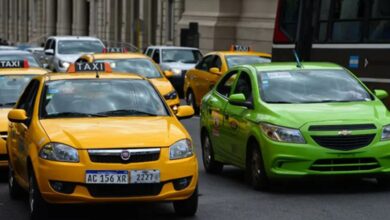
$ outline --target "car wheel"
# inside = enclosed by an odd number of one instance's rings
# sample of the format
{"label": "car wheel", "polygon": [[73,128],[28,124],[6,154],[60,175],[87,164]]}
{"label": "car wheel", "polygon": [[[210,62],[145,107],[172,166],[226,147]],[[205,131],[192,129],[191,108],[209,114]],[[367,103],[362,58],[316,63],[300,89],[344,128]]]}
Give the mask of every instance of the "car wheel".
{"label": "car wheel", "polygon": [[10,165],[8,171],[8,182],[9,194],[11,198],[16,199],[20,197],[23,193],[24,191],[15,179],[13,170]]}
{"label": "car wheel", "polygon": [[187,105],[188,105],[192,106],[194,110],[196,115],[199,114],[199,108],[197,107],[195,97],[193,92],[191,91],[193,90],[189,90],[187,95],[186,100]]}
{"label": "car wheel", "polygon": [[42,197],[37,184],[34,173],[33,171],[30,172],[29,181],[29,208],[30,218],[31,220],[48,219],[48,204],[44,200]]}
{"label": "car wheel", "polygon": [[257,144],[252,144],[250,147],[250,154],[248,159],[247,157],[247,168],[248,178],[253,188],[257,190],[261,190],[266,189],[269,185],[269,180],[268,180],[264,166],[263,158],[259,147]]}
{"label": "car wheel", "polygon": [[213,147],[212,146],[211,141],[208,135],[205,135],[202,142],[202,154],[203,164],[206,171],[206,172],[215,174],[220,173],[221,173],[223,169],[223,165],[222,163],[215,160],[214,155]]}
{"label": "car wheel", "polygon": [[177,215],[184,216],[184,217],[189,216],[194,216],[197,210],[198,204],[198,187],[197,187],[191,196],[187,199],[173,202],[174,209]]}

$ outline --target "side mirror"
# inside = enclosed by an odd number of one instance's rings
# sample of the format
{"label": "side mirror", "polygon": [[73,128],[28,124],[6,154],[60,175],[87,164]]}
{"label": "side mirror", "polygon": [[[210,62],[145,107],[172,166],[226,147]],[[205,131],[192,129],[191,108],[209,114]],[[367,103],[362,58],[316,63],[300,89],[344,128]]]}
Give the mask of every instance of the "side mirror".
{"label": "side mirror", "polygon": [[229,96],[228,102],[233,105],[246,107],[249,108],[253,108],[253,104],[252,103],[247,101],[244,94],[240,93],[236,94],[233,94]]}
{"label": "side mirror", "polygon": [[26,114],[26,111],[22,109],[12,109],[8,114],[8,120],[15,123],[24,123],[28,118]]}
{"label": "side mirror", "polygon": [[382,100],[388,97],[388,93],[384,90],[374,90],[374,93],[377,98]]}
{"label": "side mirror", "polygon": [[167,70],[163,71],[163,72],[165,76],[165,77],[169,78],[173,76],[173,72],[169,70]]}
{"label": "side mirror", "polygon": [[49,49],[45,50],[45,55],[54,55],[54,50],[52,49]]}
{"label": "side mirror", "polygon": [[50,68],[48,67],[50,66],[46,63],[42,64],[42,67],[46,69]]}
{"label": "side mirror", "polygon": [[191,118],[194,114],[195,113],[193,107],[191,106],[182,105],[184,106],[179,106],[177,109],[176,115],[179,120]]}
{"label": "side mirror", "polygon": [[220,69],[216,67],[213,67],[209,69],[209,72],[214,74],[221,75],[221,73]]}

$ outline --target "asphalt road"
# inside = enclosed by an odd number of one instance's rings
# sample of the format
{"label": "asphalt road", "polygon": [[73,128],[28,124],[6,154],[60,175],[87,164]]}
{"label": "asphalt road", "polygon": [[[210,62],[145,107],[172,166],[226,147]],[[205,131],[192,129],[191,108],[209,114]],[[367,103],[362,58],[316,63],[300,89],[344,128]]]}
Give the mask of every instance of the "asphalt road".
{"label": "asphalt road", "polygon": [[[299,219],[338,219],[390,219],[390,189],[380,189],[374,180],[350,180],[303,182],[289,181],[266,192],[253,191],[244,181],[244,173],[239,169],[232,167],[226,167],[221,175],[210,175],[205,173],[201,161],[201,155],[199,135],[199,118],[195,117],[183,122],[194,139],[200,166],[200,190],[199,207],[196,217],[189,219],[239,219],[243,220],[252,219],[286,219],[290,220]],[[76,206],[56,207],[51,210],[51,218],[56,220],[77,219],[180,219],[174,215],[173,206],[169,203],[159,204],[110,204],[87,206]],[[3,179],[0,183],[0,220],[28,220],[27,205],[27,198],[19,200],[10,200],[6,183]]]}

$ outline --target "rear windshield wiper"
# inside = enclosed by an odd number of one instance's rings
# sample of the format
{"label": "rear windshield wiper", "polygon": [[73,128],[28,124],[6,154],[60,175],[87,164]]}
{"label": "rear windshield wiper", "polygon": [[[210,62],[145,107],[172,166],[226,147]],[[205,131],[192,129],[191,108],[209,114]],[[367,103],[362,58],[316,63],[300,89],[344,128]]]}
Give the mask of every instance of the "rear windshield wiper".
{"label": "rear windshield wiper", "polygon": [[13,102],[8,102],[10,103],[0,103],[0,107],[11,106],[13,106],[17,103]]}
{"label": "rear windshield wiper", "polygon": [[147,112],[131,109],[117,109],[119,110],[115,110],[103,112],[99,112],[98,114],[110,115],[117,116],[137,115],[142,115],[155,116],[159,116],[156,114]]}
{"label": "rear windshield wiper", "polygon": [[97,113],[98,114],[93,113],[89,113],[73,112],[61,112],[59,113],[51,114],[44,117],[48,118],[65,117],[81,117],[79,116],[86,117],[108,117],[108,116],[103,114]]}

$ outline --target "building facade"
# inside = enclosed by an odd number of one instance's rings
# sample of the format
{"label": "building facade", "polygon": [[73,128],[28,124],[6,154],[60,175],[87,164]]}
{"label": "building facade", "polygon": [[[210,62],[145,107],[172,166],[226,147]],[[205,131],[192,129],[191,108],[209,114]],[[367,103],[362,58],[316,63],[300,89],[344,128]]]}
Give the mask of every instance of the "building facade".
{"label": "building facade", "polygon": [[[205,51],[228,49],[231,44],[242,44],[249,45],[258,50],[270,52],[276,6],[276,0],[0,0],[0,37],[14,43],[30,43],[41,44],[50,35],[89,35],[98,37],[110,46],[123,46],[135,48],[144,48],[150,45],[186,45],[191,42]],[[188,31],[190,24],[194,27]],[[190,37],[193,41],[185,41]]]}

